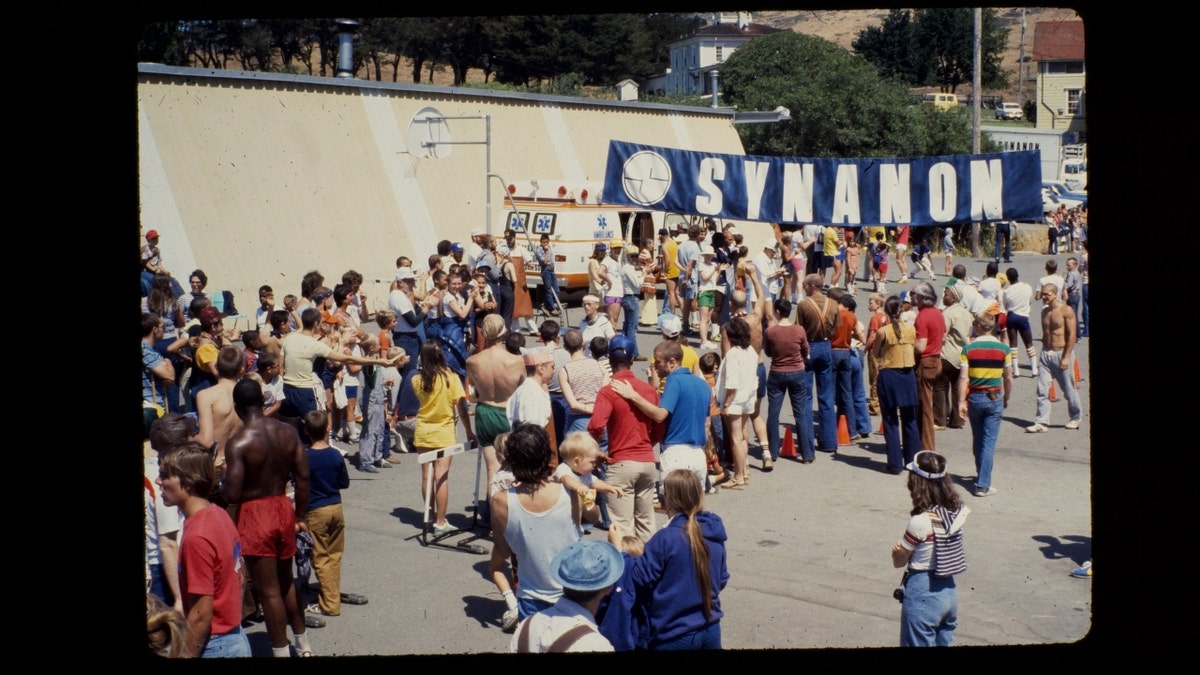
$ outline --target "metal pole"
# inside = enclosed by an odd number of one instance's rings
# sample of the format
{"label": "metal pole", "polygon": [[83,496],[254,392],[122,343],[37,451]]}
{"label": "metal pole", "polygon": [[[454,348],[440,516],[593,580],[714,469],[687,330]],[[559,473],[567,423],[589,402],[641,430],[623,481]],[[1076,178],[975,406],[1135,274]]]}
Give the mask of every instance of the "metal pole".
{"label": "metal pole", "polygon": [[[981,8],[974,8],[973,72],[972,85],[973,90],[972,103],[972,154],[979,154],[980,148],[981,60],[981,35],[982,31]],[[980,254],[980,246],[981,224],[973,221],[971,228],[971,256],[978,258]]]}

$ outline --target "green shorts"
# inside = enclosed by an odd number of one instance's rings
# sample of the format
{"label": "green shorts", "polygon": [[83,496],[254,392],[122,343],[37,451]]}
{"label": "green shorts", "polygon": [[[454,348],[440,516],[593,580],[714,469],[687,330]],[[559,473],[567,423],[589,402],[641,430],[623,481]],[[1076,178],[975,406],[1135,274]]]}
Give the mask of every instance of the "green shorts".
{"label": "green shorts", "polygon": [[506,408],[480,403],[475,407],[475,431],[480,447],[493,446],[496,435],[511,431],[511,426],[507,417]]}
{"label": "green shorts", "polygon": [[702,307],[715,308],[715,301],[716,291],[709,290],[699,292],[698,300],[699,306]]}

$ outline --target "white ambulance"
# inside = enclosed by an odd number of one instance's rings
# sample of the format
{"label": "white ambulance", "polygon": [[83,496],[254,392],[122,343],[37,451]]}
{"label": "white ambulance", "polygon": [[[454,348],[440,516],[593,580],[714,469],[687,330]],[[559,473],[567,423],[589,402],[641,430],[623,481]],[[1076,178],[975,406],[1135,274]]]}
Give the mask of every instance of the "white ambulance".
{"label": "white ambulance", "polygon": [[540,285],[540,266],[533,254],[543,234],[548,234],[555,257],[555,270],[562,293],[586,289],[588,264],[597,243],[611,244],[615,240],[642,247],[648,238],[657,243],[657,229],[687,218],[682,216],[612,204],[605,204],[601,195],[602,185],[597,183],[570,184],[563,181],[533,180],[523,183],[509,184],[497,220],[497,237],[512,229],[517,235],[517,244],[527,249],[526,262],[526,275],[531,284]]}

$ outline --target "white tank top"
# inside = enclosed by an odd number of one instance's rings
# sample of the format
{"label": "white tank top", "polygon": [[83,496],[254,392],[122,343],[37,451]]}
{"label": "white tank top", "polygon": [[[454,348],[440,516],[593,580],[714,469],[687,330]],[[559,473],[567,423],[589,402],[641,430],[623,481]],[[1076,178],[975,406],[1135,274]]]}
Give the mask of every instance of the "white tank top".
{"label": "white tank top", "polygon": [[540,513],[529,512],[520,504],[515,487],[507,490],[508,518],[504,533],[505,539],[518,561],[518,596],[553,603],[562,595],[562,587],[552,579],[549,568],[552,560],[558,552],[581,539],[582,534],[572,518],[570,497],[562,485],[551,485],[548,489],[559,489],[558,501],[548,510]]}

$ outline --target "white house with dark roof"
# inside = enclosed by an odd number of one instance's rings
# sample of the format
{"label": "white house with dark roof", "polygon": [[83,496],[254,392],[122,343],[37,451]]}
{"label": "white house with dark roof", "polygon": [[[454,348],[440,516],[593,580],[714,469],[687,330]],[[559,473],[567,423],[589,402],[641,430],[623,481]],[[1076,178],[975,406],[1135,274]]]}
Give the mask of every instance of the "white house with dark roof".
{"label": "white house with dark roof", "polygon": [[1084,23],[1080,21],[1036,22],[1032,58],[1038,65],[1036,96],[1036,128],[1080,132],[1086,132],[1086,80]]}
{"label": "white house with dark roof", "polygon": [[[782,30],[767,25],[751,23],[751,12],[722,12],[713,14],[709,24],[698,29],[692,35],[669,45],[670,66],[665,76],[665,93],[672,95],[703,95],[712,93],[713,79],[711,75],[738,47],[755,38]],[[654,82],[646,90],[651,91],[658,89],[656,77]]]}

